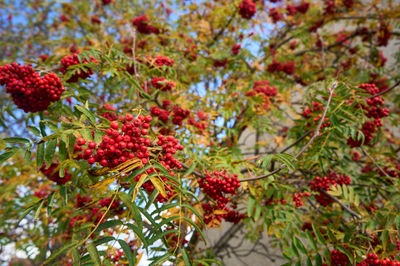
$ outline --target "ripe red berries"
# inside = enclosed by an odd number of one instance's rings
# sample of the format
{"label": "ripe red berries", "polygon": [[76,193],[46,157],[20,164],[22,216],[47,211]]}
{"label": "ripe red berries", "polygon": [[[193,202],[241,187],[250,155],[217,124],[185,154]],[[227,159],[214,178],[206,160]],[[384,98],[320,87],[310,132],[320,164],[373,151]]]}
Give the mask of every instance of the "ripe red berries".
{"label": "ripe red berries", "polygon": [[37,112],[46,110],[52,102],[58,101],[65,89],[62,85],[60,78],[54,73],[45,74],[42,79],[39,74],[35,72],[31,66],[22,66],[16,63],[9,64],[11,65],[0,66],[0,85],[6,85],[6,92],[11,94],[13,100],[16,105],[25,112]]}
{"label": "ripe red berries", "polygon": [[249,0],[243,0],[242,3],[239,4],[239,13],[243,19],[250,19],[255,15],[256,11],[256,5],[253,1]]}
{"label": "ripe red berries", "polygon": [[[60,71],[64,74],[68,73],[67,72],[69,67],[75,65],[80,64],[80,62],[77,55],[81,53],[81,51],[76,51],[78,52],[70,56],[66,56],[61,60],[61,64]],[[79,72],[77,68],[74,73],[71,77],[71,78],[67,80],[68,83],[72,83],[76,82],[80,79],[78,78],[84,79],[88,78],[93,74],[93,70],[89,68],[85,68],[85,70],[81,69],[80,70]],[[83,59],[82,58],[81,63],[88,63],[88,59]],[[96,63],[99,62],[95,59],[91,58],[90,57],[91,61]]]}
{"label": "ripe red berries", "polygon": [[112,123],[111,121],[110,127],[115,130],[119,128],[119,123],[117,121],[113,121]]}

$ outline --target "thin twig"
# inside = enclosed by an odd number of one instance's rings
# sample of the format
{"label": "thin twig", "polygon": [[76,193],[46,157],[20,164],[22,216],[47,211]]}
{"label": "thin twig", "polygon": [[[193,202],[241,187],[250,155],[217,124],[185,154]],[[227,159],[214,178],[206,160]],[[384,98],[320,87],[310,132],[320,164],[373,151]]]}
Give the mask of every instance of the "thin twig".
{"label": "thin twig", "polygon": [[394,85],[385,90],[373,95],[368,97],[368,99],[376,97],[386,93],[397,87],[399,84],[400,86],[400,80],[398,80]]}
{"label": "thin twig", "polygon": [[363,217],[352,210],[344,204],[338,199],[332,195],[330,194],[326,191],[321,189],[320,191],[321,191],[327,196],[339,204],[342,208],[343,209],[349,213],[353,216],[359,219],[360,219]]}
{"label": "thin twig", "polygon": [[360,147],[360,148],[365,155],[369,158],[380,171],[381,172],[387,177],[389,178],[393,178],[389,176],[378,164],[368,152],[362,147]]}
{"label": "thin twig", "polygon": [[[295,160],[306,151],[306,149],[310,146],[317,136],[319,136],[321,127],[326,116],[329,105],[330,105],[334,90],[335,89],[337,85],[337,81],[334,81],[330,88],[329,89],[329,95],[325,109],[314,134],[304,147],[297,153],[292,161]],[[244,182],[257,180],[262,179],[277,173],[283,169],[287,167],[287,165],[286,164],[282,164],[279,168],[267,174],[263,175],[240,180],[240,182]]]}

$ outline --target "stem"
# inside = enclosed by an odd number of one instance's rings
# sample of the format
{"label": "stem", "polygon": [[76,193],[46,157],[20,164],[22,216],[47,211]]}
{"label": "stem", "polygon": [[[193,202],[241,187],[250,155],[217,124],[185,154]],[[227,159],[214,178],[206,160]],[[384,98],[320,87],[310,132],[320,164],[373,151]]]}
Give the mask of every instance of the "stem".
{"label": "stem", "polygon": [[[328,108],[331,102],[334,90],[335,89],[337,85],[337,81],[335,81],[331,86],[329,89],[329,95],[325,109],[316,129],[315,133],[303,148],[297,153],[292,161],[297,159],[300,155],[304,153],[309,146],[310,146],[317,136],[319,136],[321,127],[327,113]],[[257,180],[265,178],[270,176],[279,172],[283,169],[287,167],[287,165],[286,164],[282,164],[279,168],[267,174],[259,176],[247,178],[248,179],[241,179],[240,182],[244,182]]]}

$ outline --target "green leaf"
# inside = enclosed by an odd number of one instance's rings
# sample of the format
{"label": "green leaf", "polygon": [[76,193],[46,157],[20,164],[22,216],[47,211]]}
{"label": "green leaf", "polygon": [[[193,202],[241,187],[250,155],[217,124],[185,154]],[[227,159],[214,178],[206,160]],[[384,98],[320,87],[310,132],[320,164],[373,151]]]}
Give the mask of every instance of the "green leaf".
{"label": "green leaf", "polygon": [[108,220],[110,221],[106,221],[99,225],[95,232],[99,232],[103,230],[111,227],[115,227],[119,225],[120,225],[124,224],[119,220]]}
{"label": "green leaf", "polygon": [[304,245],[301,241],[301,240],[296,237],[295,236],[295,240],[294,238],[296,246],[303,254],[307,254],[307,251]]}
{"label": "green leaf", "polygon": [[127,226],[134,231],[134,232],[143,243],[145,248],[147,248],[148,244],[147,240],[143,234],[142,231],[140,231],[138,227],[130,223],[127,223],[126,226]]}
{"label": "green leaf", "polygon": [[317,266],[322,266],[322,259],[319,253],[317,253],[315,257],[315,261]]}
{"label": "green leaf", "polygon": [[192,163],[192,164],[187,170],[184,174],[183,177],[187,177],[188,176],[194,171],[197,164],[196,163]]}
{"label": "green leaf", "polygon": [[86,116],[87,116],[89,120],[92,125],[96,125],[96,120],[95,115],[83,107],[81,106],[76,105],[75,108]]}
{"label": "green leaf", "polygon": [[162,256],[154,257],[153,259],[155,260],[148,266],[157,265],[163,265],[163,261],[164,262],[169,259],[168,258],[172,256],[172,254],[171,253],[167,253]]}
{"label": "green leaf", "polygon": [[99,239],[98,239],[93,242],[95,246],[101,245],[111,241],[115,240],[115,238],[111,236],[106,236],[104,237],[103,237]]}
{"label": "green leaf", "polygon": [[314,251],[318,251],[318,249],[314,239],[312,235],[309,230],[306,230],[306,235],[309,243],[311,247]]}
{"label": "green leaf", "polygon": [[382,243],[382,247],[385,252],[387,247],[388,242],[388,238],[389,236],[388,231],[386,228],[382,233],[380,237],[380,239]]}
{"label": "green leaf", "polygon": [[40,213],[41,210],[44,204],[45,200],[43,199],[41,199],[40,203],[36,211],[34,216],[34,220],[35,220],[39,217]]}
{"label": "green leaf", "polygon": [[44,265],[48,264],[53,261],[61,255],[66,252],[73,248],[74,248],[79,245],[79,242],[77,241],[73,241],[73,242],[63,246],[59,249],[51,254],[50,257],[42,264]]}
{"label": "green leaf", "polygon": [[59,145],[59,160],[60,162],[64,161],[67,157],[67,150],[66,143],[62,140],[60,140]]}
{"label": "green leaf", "polygon": [[38,168],[42,166],[43,164],[44,159],[44,155],[45,143],[43,142],[41,143],[39,143],[37,147],[37,151],[36,160],[37,166]]}
{"label": "green leaf", "polygon": [[18,221],[17,220],[17,225],[27,216],[29,212],[31,212],[34,208],[35,210],[36,206],[40,203],[36,203],[26,209],[24,211],[21,215]]}
{"label": "green leaf", "polygon": [[319,242],[324,245],[326,245],[325,239],[324,238],[320,232],[318,228],[316,228],[316,227],[312,222],[312,228],[314,233],[317,238],[318,242]]}
{"label": "green leaf", "polygon": [[255,202],[256,202],[254,197],[250,196],[249,195],[248,204],[247,212],[249,217],[251,217],[253,213],[254,205],[255,207]]}
{"label": "green leaf", "polygon": [[2,139],[7,143],[30,143],[30,141],[28,139],[20,137],[10,137]]}
{"label": "green leaf", "polygon": [[130,266],[134,266],[136,262],[136,258],[133,257],[132,252],[130,247],[125,241],[120,239],[118,241],[126,256],[128,260],[128,262]]}
{"label": "green leaf", "polygon": [[9,151],[1,154],[0,157],[0,163],[2,163],[9,159],[10,158],[16,153],[18,149],[13,149]]}
{"label": "green leaf", "polygon": [[75,247],[73,250],[73,254],[74,264],[72,265],[76,266],[74,265],[79,266],[80,264],[80,256],[78,251]]}
{"label": "green leaf", "polygon": [[52,139],[47,142],[47,143],[45,151],[45,162],[47,166],[50,166],[53,160],[53,159],[57,145],[57,139]]}
{"label": "green leaf", "polygon": [[31,126],[29,126],[27,127],[29,131],[33,133],[35,135],[39,137],[41,137],[41,133],[40,130],[35,127]]}
{"label": "green leaf", "polygon": [[119,192],[118,196],[130,210],[134,218],[135,223],[138,225],[140,231],[144,230],[143,229],[143,223],[141,215],[139,210],[135,203],[136,202],[131,202],[131,198],[127,193],[123,192]]}
{"label": "green leaf", "polygon": [[189,256],[186,249],[184,248],[181,249],[182,253],[182,257],[184,261],[186,266],[192,266],[192,263],[190,261]]}
{"label": "green leaf", "polygon": [[294,157],[288,154],[277,154],[273,156],[287,166],[290,170],[294,170],[296,168],[294,164],[293,165],[292,160],[294,160]]}
{"label": "green leaf", "polygon": [[91,258],[95,266],[101,266],[101,262],[99,254],[94,244],[92,243],[86,243],[86,247]]}

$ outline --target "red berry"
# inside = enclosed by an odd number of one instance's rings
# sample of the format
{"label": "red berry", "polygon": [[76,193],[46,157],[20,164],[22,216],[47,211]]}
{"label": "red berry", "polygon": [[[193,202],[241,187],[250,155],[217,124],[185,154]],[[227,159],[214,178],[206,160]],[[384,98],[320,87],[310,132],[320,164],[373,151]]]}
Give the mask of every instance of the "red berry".
{"label": "red berry", "polygon": [[88,147],[88,148],[93,149],[97,148],[96,147],[96,143],[94,142],[89,142]]}
{"label": "red berry", "polygon": [[117,121],[113,121],[110,123],[110,127],[114,129],[115,130],[117,130],[119,127],[119,123]]}

